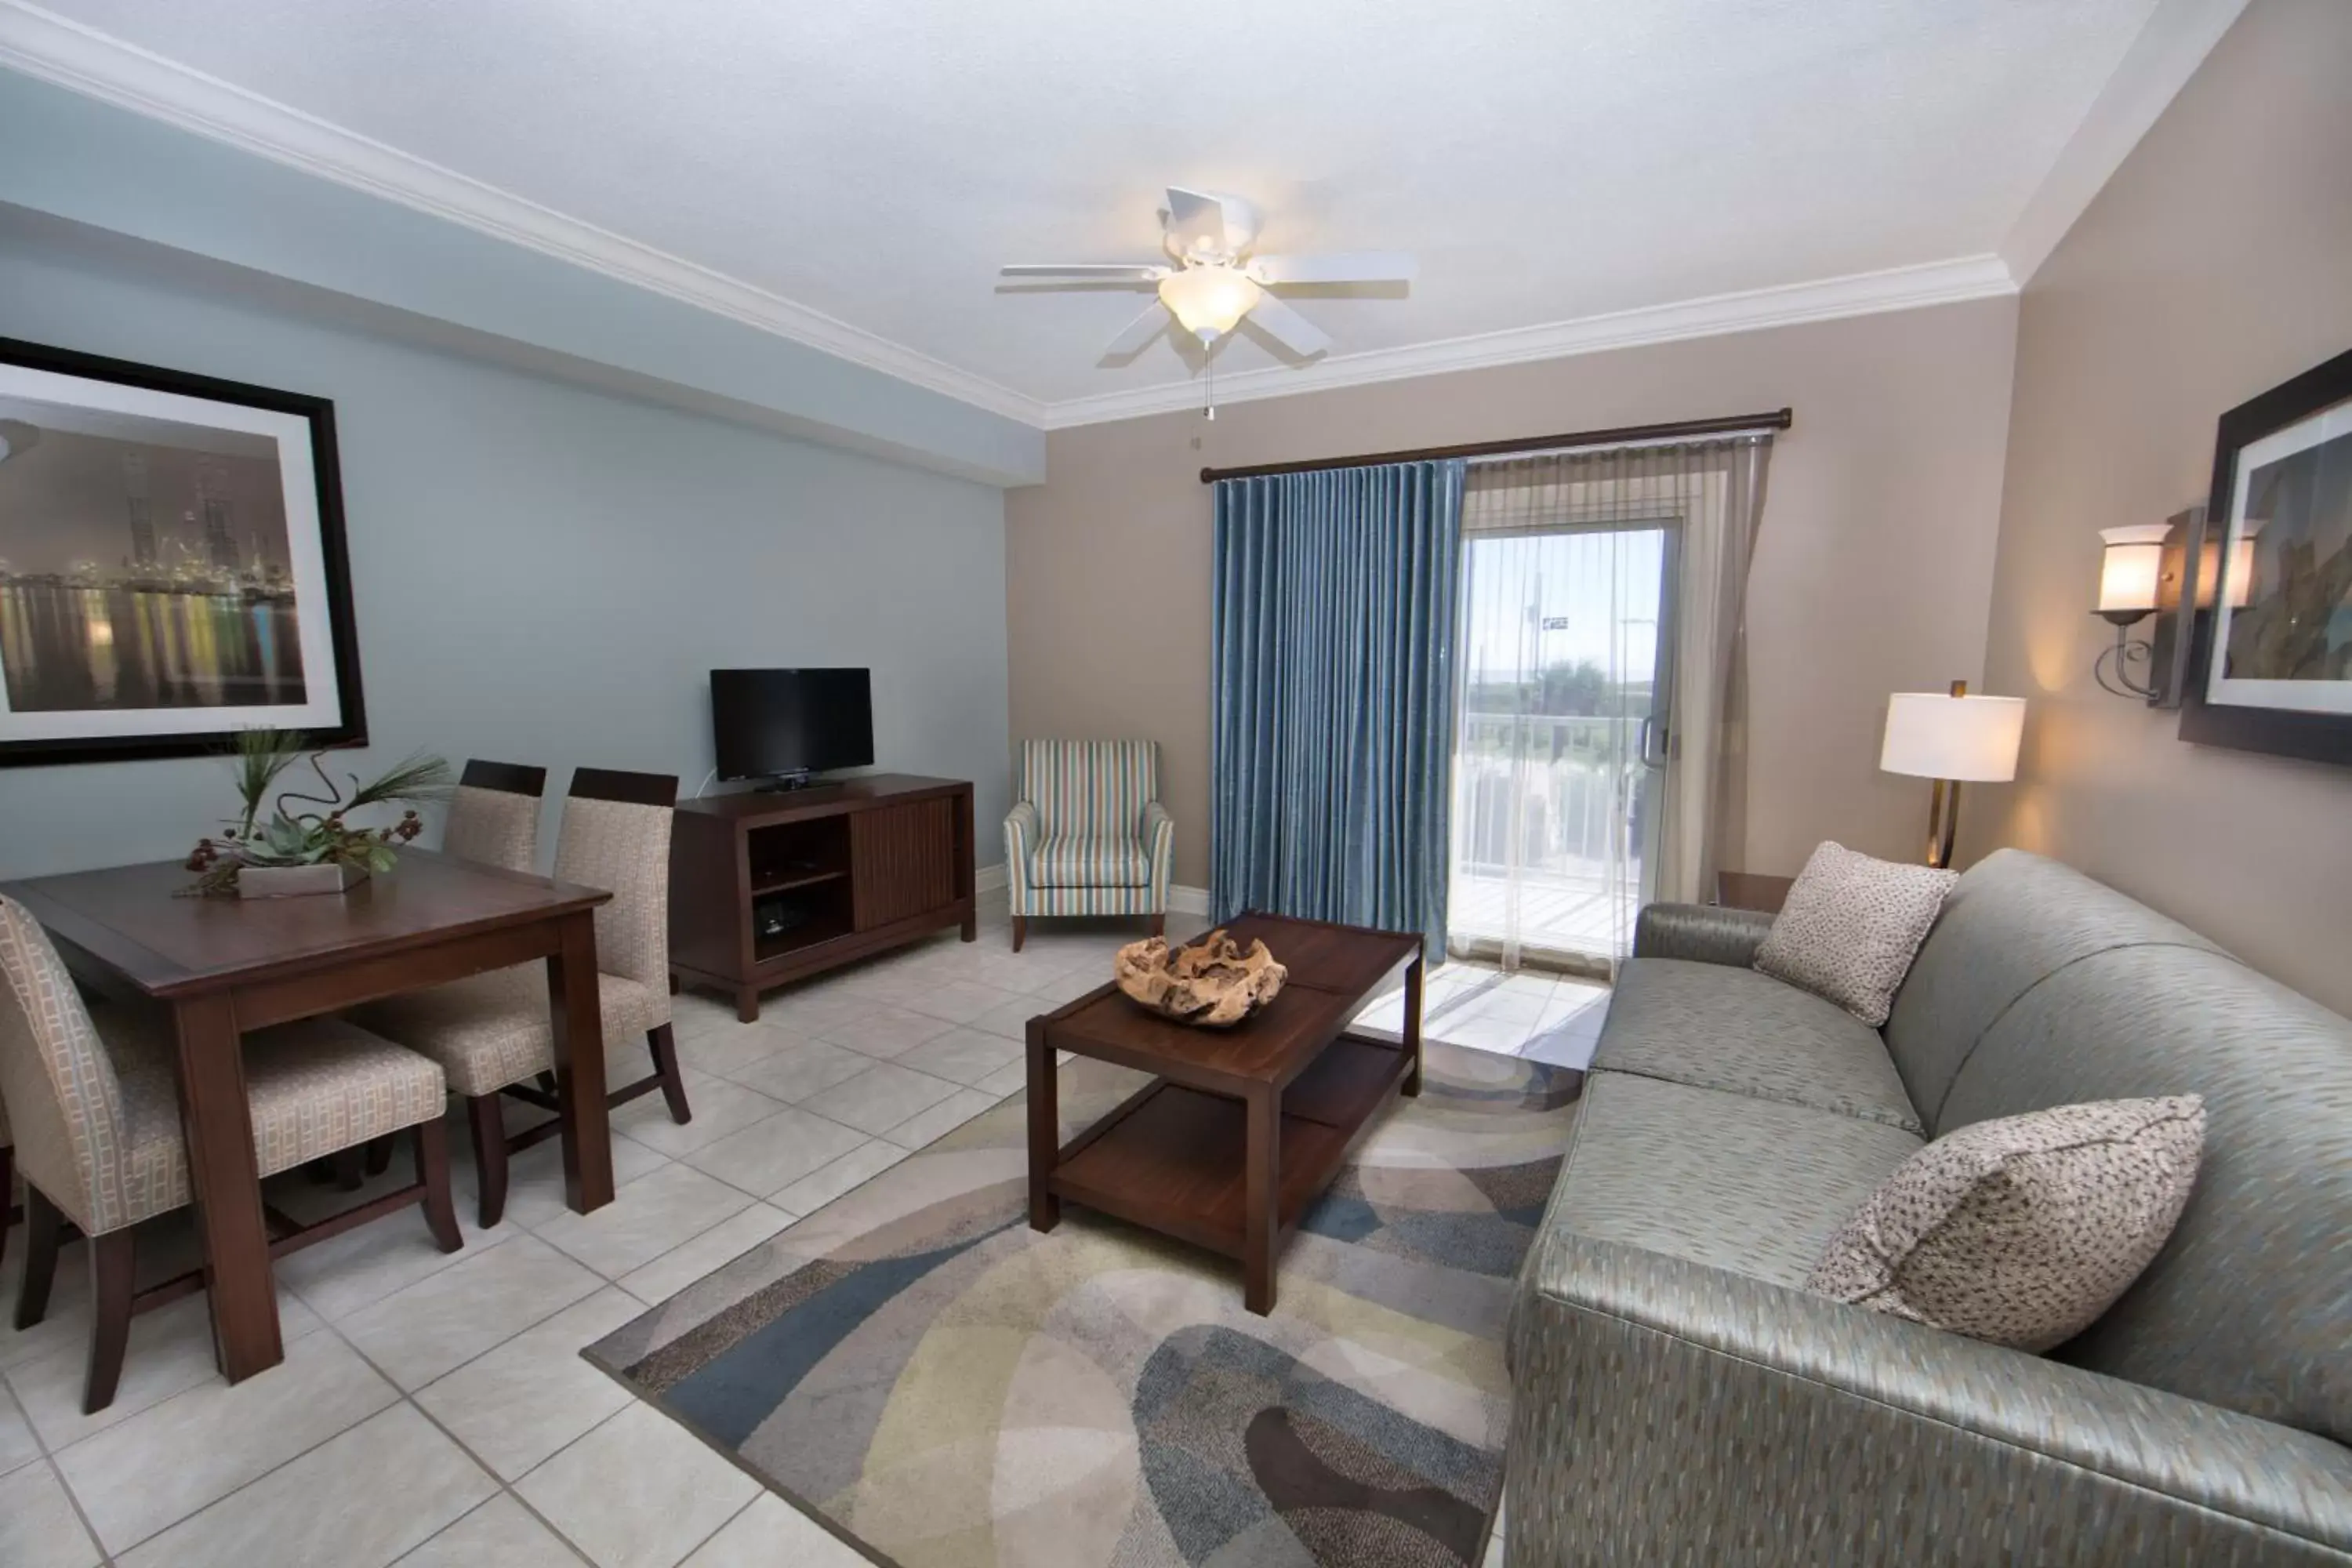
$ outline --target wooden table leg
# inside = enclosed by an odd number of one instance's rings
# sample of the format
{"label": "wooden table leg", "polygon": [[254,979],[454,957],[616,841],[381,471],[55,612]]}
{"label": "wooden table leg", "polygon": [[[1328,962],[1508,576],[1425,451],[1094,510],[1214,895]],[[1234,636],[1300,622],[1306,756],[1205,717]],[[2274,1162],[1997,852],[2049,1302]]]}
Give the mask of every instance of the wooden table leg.
{"label": "wooden table leg", "polygon": [[204,1268],[214,1326],[216,1365],[231,1384],[276,1365],[284,1358],[236,1017],[231,995],[218,994],[180,1002],[173,1006],[181,1104],[196,1214],[204,1246]]}
{"label": "wooden table leg", "polygon": [[567,1204],[575,1212],[589,1213],[613,1201],[614,1188],[605,1066],[592,910],[561,917],[559,949],[546,959],[558,1098],[562,1106],[562,1147]]}
{"label": "wooden table leg", "polygon": [[1060,1217],[1060,1200],[1050,1187],[1059,1152],[1057,1054],[1047,1041],[1043,1021],[1033,1017],[1026,1026],[1026,1072],[1029,1165],[1030,1226],[1040,1233],[1054,1229]]}
{"label": "wooden table leg", "polygon": [[1408,969],[1405,982],[1402,1045],[1411,1057],[1411,1063],[1402,1080],[1402,1092],[1404,1097],[1418,1097],[1422,1089],[1423,1063],[1422,1023],[1424,959],[1416,955]]}
{"label": "wooden table leg", "polygon": [[1255,1315],[1269,1315],[1275,1303],[1275,1252],[1279,1234],[1279,1091],[1271,1086],[1261,1086],[1246,1098],[1244,1221],[1244,1307]]}

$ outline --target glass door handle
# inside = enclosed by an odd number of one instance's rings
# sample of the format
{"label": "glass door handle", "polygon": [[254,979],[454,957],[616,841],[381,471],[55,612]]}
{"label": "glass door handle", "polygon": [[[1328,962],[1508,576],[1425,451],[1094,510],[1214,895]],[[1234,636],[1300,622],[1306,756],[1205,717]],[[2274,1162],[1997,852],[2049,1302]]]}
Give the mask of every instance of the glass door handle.
{"label": "glass door handle", "polygon": [[1654,743],[1660,737],[1660,727],[1654,714],[1643,718],[1641,723],[1638,739],[1638,759],[1643,765],[1653,767],[1664,766],[1668,760],[1662,748],[1656,747]]}

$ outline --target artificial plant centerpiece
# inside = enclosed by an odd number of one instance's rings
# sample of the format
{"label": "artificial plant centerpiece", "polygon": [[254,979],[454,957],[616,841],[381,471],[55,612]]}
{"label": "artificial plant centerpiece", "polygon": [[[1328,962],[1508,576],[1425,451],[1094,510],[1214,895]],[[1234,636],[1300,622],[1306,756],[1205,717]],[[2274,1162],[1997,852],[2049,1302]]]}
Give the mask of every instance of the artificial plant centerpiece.
{"label": "artificial plant centerpiece", "polygon": [[[209,896],[264,896],[341,890],[376,872],[389,871],[396,861],[396,846],[412,841],[423,828],[415,805],[445,798],[452,786],[451,770],[444,759],[415,752],[366,784],[349,773],[347,794],[328,773],[324,751],[309,751],[303,733],[272,729],[247,729],[238,733],[232,762],[242,810],[218,838],[201,838],[185,865],[199,876],[185,892]],[[323,794],[275,789],[285,772],[306,761]],[[367,827],[351,820],[352,814],[376,807],[401,807],[401,816],[390,823]]]}

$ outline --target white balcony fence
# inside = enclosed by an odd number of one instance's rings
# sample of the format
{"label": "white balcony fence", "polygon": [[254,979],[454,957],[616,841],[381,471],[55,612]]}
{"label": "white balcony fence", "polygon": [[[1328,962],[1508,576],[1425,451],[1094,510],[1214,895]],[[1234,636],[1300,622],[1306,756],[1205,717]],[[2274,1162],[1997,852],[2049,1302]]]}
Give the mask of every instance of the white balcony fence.
{"label": "white balcony fence", "polygon": [[1512,901],[1517,899],[1517,936],[1523,948],[1563,956],[1611,959],[1625,956],[1641,896],[1641,855],[1650,771],[1639,762],[1640,718],[1472,713],[1466,715],[1454,763],[1454,861],[1448,917],[1453,945],[1460,949],[1499,941],[1513,930]]}

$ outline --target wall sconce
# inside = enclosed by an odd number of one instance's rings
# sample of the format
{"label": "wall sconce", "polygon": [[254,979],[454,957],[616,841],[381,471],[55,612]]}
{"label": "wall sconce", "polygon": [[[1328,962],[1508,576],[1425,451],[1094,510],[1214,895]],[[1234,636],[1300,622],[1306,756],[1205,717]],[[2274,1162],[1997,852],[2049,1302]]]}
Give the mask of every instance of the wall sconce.
{"label": "wall sconce", "polygon": [[[2104,547],[2096,614],[2116,626],[2116,642],[2095,660],[2094,675],[2102,689],[2113,694],[2154,701],[2160,692],[2153,671],[2153,640],[2130,637],[2128,628],[2158,611],[2166,543],[2170,525],[2130,525],[2100,531]],[[2148,673],[2135,676],[2135,668]]]}
{"label": "wall sconce", "polygon": [[[2188,508],[2161,525],[2132,525],[2101,531],[2103,548],[2096,614],[2116,626],[2116,643],[2099,654],[2093,672],[2102,689],[2162,709],[2179,708],[2194,636],[2212,611],[2217,583],[2225,584],[2231,609],[2246,605],[2254,569],[2254,522],[2245,525],[2223,573],[2219,542],[2205,531],[2203,505]],[[2129,628],[2153,617],[2146,637],[2131,637]]]}

